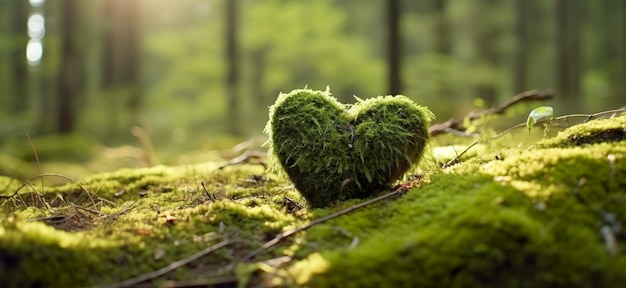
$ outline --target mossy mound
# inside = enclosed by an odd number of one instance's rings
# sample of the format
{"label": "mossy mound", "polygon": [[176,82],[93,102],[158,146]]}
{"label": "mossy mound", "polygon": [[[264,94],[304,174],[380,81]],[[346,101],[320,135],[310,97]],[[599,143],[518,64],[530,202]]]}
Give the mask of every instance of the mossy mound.
{"label": "mossy mound", "polygon": [[551,147],[559,147],[578,146],[606,142],[614,142],[626,139],[626,116],[620,116],[599,120],[594,120],[572,127],[561,132],[556,137],[540,141],[536,146],[540,148]]}
{"label": "mossy mound", "polygon": [[[626,215],[626,179],[620,177],[626,173],[626,141],[610,142],[579,147],[555,148],[535,148],[524,151],[506,151],[504,159],[487,156],[455,166],[441,174],[431,175],[430,183],[411,191],[392,205],[376,207],[376,211],[358,212],[351,218],[364,217],[375,220],[375,228],[342,218],[331,225],[340,229],[359,232],[354,235],[365,241],[351,251],[347,246],[320,254],[322,271],[313,274],[307,284],[313,287],[519,287],[621,287],[626,280],[626,255],[622,247],[626,236],[623,226]],[[568,129],[562,133],[568,139],[578,139],[593,132],[584,130],[584,126]],[[590,127],[602,124],[608,130],[619,128],[624,118],[602,120]],[[322,225],[311,230],[324,229]]]}
{"label": "mossy mound", "polygon": [[430,111],[420,106],[403,96],[393,96],[378,97],[360,101],[353,105],[342,105],[327,91],[316,91],[305,89],[299,89],[279,96],[276,102],[270,109],[270,118],[266,130],[270,137],[269,148],[275,167],[281,166],[312,207],[324,207],[337,200],[368,197],[376,190],[385,188],[391,183],[401,177],[409,168],[420,160],[429,137],[428,125],[434,117]]}
{"label": "mossy mound", "polygon": [[[622,287],[626,280],[625,230],[626,202],[626,140],[581,145],[547,146],[535,145],[529,149],[485,150],[478,155],[452,167],[427,173],[414,188],[399,197],[386,199],[312,227],[280,242],[275,246],[242,263],[241,258],[281,233],[360,203],[360,198],[341,201],[323,209],[297,208],[295,204],[304,200],[287,179],[267,177],[260,165],[240,165],[219,169],[221,163],[208,163],[189,166],[128,169],[93,176],[78,182],[88,191],[71,182],[61,187],[42,187],[36,182],[29,184],[15,197],[0,201],[0,277],[3,287],[77,287],[112,284],[116,288],[124,280],[160,269],[225,240],[231,243],[174,271],[145,281],[145,286],[226,286],[389,287]],[[588,127],[620,128],[624,116],[591,122]],[[10,195],[21,183],[1,176],[2,195]],[[561,132],[574,138],[588,133],[582,125]],[[434,163],[422,163],[427,168]]]}
{"label": "mossy mound", "polygon": [[[139,169],[124,169],[114,172],[95,175],[79,182],[56,187],[41,186],[37,182],[28,185],[13,198],[0,200],[0,277],[3,287],[79,287],[112,284],[158,269],[189,256],[220,241],[230,239],[235,243],[185,267],[155,280],[154,286],[168,279],[183,279],[207,277],[216,273],[215,268],[230,263],[247,251],[261,245],[266,239],[297,223],[299,219],[293,215],[285,212],[284,197],[302,201],[295,192],[283,189],[285,185],[260,176],[265,169],[258,165],[244,165],[219,169],[221,163],[207,163],[192,166],[170,167],[163,166]],[[20,182],[1,176],[2,195],[9,196],[17,189]]]}

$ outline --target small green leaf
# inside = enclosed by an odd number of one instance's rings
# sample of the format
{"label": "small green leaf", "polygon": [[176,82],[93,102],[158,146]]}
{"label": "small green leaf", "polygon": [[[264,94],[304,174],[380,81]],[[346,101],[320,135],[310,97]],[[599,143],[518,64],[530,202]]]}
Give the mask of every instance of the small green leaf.
{"label": "small green leaf", "polygon": [[541,106],[531,111],[528,117],[526,125],[527,125],[529,132],[529,134],[531,130],[536,122],[542,119],[546,118],[551,119],[553,115],[553,108],[549,106]]}

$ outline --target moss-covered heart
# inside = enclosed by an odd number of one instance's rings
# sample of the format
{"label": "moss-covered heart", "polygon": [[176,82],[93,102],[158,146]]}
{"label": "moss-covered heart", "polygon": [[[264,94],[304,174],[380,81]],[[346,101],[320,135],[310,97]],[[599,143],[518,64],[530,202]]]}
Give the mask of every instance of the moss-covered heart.
{"label": "moss-covered heart", "polygon": [[275,104],[270,107],[270,118],[265,130],[269,137],[269,158],[271,167],[278,170],[283,169],[312,207],[324,207],[337,200],[367,197],[377,190],[384,188],[402,176],[410,167],[421,159],[429,137],[428,126],[434,116],[427,108],[419,106],[404,96],[382,96],[360,101],[353,105],[340,104],[328,91],[316,91],[305,89],[299,89],[286,94],[280,94]]}

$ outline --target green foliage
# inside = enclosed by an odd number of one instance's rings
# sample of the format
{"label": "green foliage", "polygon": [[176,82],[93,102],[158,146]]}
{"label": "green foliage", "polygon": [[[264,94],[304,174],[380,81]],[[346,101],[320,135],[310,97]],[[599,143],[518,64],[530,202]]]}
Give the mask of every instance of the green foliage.
{"label": "green foliage", "polygon": [[400,96],[378,97],[360,101],[353,105],[343,105],[330,95],[330,91],[316,91],[301,89],[285,94],[280,94],[276,102],[270,109],[270,119],[265,130],[270,135],[269,148],[274,167],[281,166],[312,207],[324,207],[337,200],[367,197],[377,190],[385,187],[401,177],[409,168],[420,160],[429,138],[428,127],[434,115],[424,107],[418,106],[406,97]]}

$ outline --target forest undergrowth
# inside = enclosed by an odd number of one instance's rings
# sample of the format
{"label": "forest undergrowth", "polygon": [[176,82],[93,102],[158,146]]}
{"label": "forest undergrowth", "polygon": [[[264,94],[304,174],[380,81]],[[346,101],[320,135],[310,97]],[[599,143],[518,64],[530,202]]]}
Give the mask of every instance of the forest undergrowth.
{"label": "forest undergrowth", "polygon": [[[435,135],[420,165],[409,171],[395,186],[366,199],[340,200],[325,208],[310,208],[288,179],[266,172],[265,150],[244,150],[238,158],[178,166],[158,166],[101,173],[77,180],[63,174],[45,172],[25,181],[0,175],[0,277],[5,287],[157,287],[240,286],[377,287],[403,285],[425,286],[572,287],[617,287],[626,280],[626,257],[622,246],[626,237],[623,225],[626,214],[626,162],[626,117],[623,109],[592,114],[552,117],[537,121],[532,131],[525,131],[526,122],[498,134],[488,127],[517,101],[431,126],[430,135]],[[61,178],[66,184],[51,187],[43,182],[48,178]],[[529,94],[518,99],[539,100]]]}

